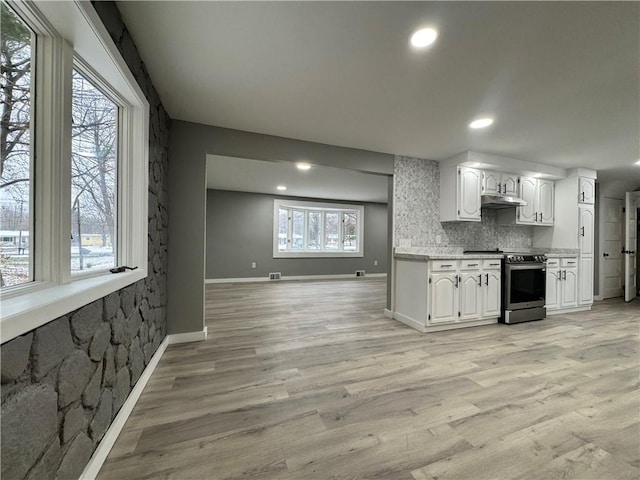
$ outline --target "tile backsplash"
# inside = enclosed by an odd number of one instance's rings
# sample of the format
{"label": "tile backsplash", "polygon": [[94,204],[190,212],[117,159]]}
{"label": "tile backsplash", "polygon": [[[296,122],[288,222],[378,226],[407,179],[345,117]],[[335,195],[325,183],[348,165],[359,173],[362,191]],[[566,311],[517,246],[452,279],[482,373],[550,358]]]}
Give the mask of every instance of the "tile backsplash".
{"label": "tile backsplash", "polygon": [[[394,162],[394,246],[398,246],[401,240],[410,239],[412,247],[431,247],[446,248],[451,247],[471,249],[526,249],[531,247],[533,235],[533,226],[508,226],[498,225],[496,221],[496,211],[487,209],[482,210],[482,222],[441,223],[439,219],[440,199],[439,174],[439,165],[436,161],[400,156],[396,156]],[[436,237],[440,237],[440,245],[436,241]]]}

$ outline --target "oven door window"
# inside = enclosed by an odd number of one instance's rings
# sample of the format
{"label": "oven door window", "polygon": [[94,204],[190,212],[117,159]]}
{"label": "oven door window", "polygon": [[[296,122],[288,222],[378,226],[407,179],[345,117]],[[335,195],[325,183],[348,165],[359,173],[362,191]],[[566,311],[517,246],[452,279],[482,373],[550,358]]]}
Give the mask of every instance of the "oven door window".
{"label": "oven door window", "polygon": [[544,269],[536,268],[528,268],[526,269],[513,269],[510,273],[510,296],[509,300],[511,304],[529,303],[542,301],[544,304],[546,285],[546,273]]}

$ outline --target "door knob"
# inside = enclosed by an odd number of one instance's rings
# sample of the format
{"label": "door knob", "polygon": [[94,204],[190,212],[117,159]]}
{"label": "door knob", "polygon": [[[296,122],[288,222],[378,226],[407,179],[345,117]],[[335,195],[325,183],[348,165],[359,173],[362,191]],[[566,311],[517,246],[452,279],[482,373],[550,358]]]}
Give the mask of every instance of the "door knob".
{"label": "door knob", "polygon": [[603,252],[603,256],[605,257],[608,257],[609,255],[609,254],[605,252],[604,254]]}

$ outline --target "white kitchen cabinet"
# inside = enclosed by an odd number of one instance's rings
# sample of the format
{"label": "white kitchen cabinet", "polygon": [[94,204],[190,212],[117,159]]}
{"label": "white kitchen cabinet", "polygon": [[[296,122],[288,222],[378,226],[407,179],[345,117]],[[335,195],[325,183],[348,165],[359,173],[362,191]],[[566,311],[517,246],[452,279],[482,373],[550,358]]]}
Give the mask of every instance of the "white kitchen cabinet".
{"label": "white kitchen cabinet", "polygon": [[481,221],[481,198],[482,172],[476,169],[459,166],[455,168],[442,169],[440,172],[440,198],[441,202],[440,215],[441,222],[456,221]]}
{"label": "white kitchen cabinet", "polygon": [[500,224],[507,224],[543,226],[552,226],[554,222],[554,182],[552,181],[523,176],[519,178],[519,185],[517,196],[527,202],[527,206],[517,207],[514,209],[502,209],[498,211],[497,217]]}
{"label": "white kitchen cabinet", "polygon": [[490,261],[485,261],[483,267],[481,277],[482,282],[481,293],[481,317],[485,318],[494,317],[499,317],[501,313],[501,278],[500,261],[492,260]]}
{"label": "white kitchen cabinet", "polygon": [[559,259],[556,258],[547,260],[546,291],[546,299],[545,301],[547,310],[557,310],[575,308],[578,304],[578,261],[577,257],[570,257]]}
{"label": "white kitchen cabinet", "polygon": [[553,225],[554,191],[554,182],[547,180],[537,179],[529,177],[520,177],[520,197],[529,204],[523,207],[518,207],[516,222],[518,224],[524,224],[548,226]]}
{"label": "white kitchen cabinet", "polygon": [[482,290],[480,269],[478,269],[474,272],[462,272],[459,276],[459,285],[460,289],[459,298],[459,321],[473,320],[481,317],[481,296]]}
{"label": "white kitchen cabinet", "polygon": [[431,293],[431,304],[429,320],[429,325],[436,325],[450,323],[454,323],[458,317],[458,303],[459,293],[458,274],[457,273],[433,273],[431,276],[431,283],[430,287]]}
{"label": "white kitchen cabinet", "polygon": [[578,208],[579,221],[578,226],[578,243],[581,255],[593,255],[594,251],[594,206],[580,205]]}
{"label": "white kitchen cabinet", "polygon": [[594,279],[594,256],[580,256],[579,274],[578,303],[581,305],[591,305],[593,302],[593,293],[594,287],[593,283]]}
{"label": "white kitchen cabinet", "polygon": [[[428,324],[433,325],[448,323],[461,323],[500,317],[501,281],[500,260],[463,259],[457,262],[447,261],[436,261],[432,262],[430,285],[431,311]],[[456,272],[450,271],[445,271],[454,268]]]}
{"label": "white kitchen cabinet", "polygon": [[482,172],[482,194],[487,195],[517,196],[518,192],[518,175],[486,170]]}
{"label": "white kitchen cabinet", "polygon": [[579,185],[579,189],[578,202],[582,204],[595,204],[595,180],[592,178],[583,177],[579,177],[578,180]]}

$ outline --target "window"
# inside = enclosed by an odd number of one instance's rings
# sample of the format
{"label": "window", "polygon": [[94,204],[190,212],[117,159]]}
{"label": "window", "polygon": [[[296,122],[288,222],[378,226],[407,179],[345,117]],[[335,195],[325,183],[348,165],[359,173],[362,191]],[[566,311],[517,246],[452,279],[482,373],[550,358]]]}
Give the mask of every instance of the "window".
{"label": "window", "polygon": [[[148,180],[148,102],[90,2],[0,1],[2,26],[2,113],[2,171],[0,189],[0,271],[4,283],[0,287],[0,334],[2,343],[147,276]],[[136,270],[113,274],[108,269],[116,265],[138,266]]]}
{"label": "window", "polygon": [[33,151],[32,145],[34,77],[33,71],[36,35],[23,20],[6,4],[2,2],[0,14],[2,22],[0,40],[1,66],[2,71],[0,88],[1,92],[0,177],[0,288],[28,283],[33,279],[32,270],[33,250],[29,242],[33,237],[32,193]]}
{"label": "window", "polygon": [[274,200],[274,258],[317,257],[363,257],[363,219],[364,207],[356,205],[280,200]]}
{"label": "window", "polygon": [[72,154],[71,179],[71,272],[77,273],[87,270],[97,270],[111,268],[116,265],[117,211],[116,207],[118,144],[118,107],[111,98],[105,94],[78,70],[74,68],[72,90]]}

